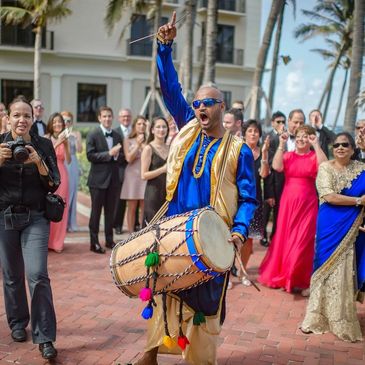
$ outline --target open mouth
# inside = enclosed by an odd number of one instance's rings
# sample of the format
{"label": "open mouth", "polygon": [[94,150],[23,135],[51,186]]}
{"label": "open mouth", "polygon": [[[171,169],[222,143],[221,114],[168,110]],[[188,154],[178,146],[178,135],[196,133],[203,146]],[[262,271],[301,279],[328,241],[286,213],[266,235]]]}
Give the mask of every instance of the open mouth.
{"label": "open mouth", "polygon": [[204,123],[206,123],[208,120],[209,119],[206,113],[202,112],[200,112],[199,117],[200,120]]}

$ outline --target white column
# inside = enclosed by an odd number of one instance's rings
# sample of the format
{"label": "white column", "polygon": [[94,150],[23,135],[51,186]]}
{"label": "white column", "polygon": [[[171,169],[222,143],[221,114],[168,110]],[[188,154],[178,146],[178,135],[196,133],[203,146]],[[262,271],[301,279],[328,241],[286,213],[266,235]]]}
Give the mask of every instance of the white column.
{"label": "white column", "polygon": [[122,82],[122,98],[121,102],[120,107],[125,108],[132,108],[132,80],[130,79],[124,79],[123,77]]}
{"label": "white column", "polygon": [[61,76],[59,75],[52,75],[51,78],[51,106],[50,113],[57,112],[61,112],[60,107],[61,109]]}

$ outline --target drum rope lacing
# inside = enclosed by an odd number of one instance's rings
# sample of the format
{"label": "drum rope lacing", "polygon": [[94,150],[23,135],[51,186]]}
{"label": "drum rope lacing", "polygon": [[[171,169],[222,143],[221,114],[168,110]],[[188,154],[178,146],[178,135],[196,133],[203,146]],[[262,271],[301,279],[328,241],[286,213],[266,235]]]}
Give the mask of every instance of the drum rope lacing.
{"label": "drum rope lacing", "polygon": [[[160,231],[165,231],[165,234],[160,237],[160,241],[171,232],[189,232],[189,235],[175,246],[170,253],[159,253],[159,256],[166,258],[160,262],[158,266],[159,267],[170,257],[190,257],[193,259],[191,264],[182,272],[178,273],[158,274],[159,277],[173,277],[175,278],[160,290],[153,292],[156,294],[160,294],[164,292],[178,280],[185,275],[190,275],[199,273],[203,273],[206,275],[210,274],[214,270],[210,268],[205,270],[196,270],[190,271],[190,270],[200,258],[204,254],[187,254],[181,253],[179,254],[173,253],[179,248],[198,230],[178,229],[196,217],[191,217],[191,211],[183,214],[178,214],[161,219],[159,222],[161,224],[176,217],[188,216],[187,220],[167,229],[165,228],[159,227]],[[112,265],[112,268],[123,265],[148,254],[154,245],[153,242],[149,247],[123,260],[117,262],[116,264]],[[127,281],[123,282],[123,284],[115,283],[118,288],[121,288],[125,286],[129,286],[153,277],[154,273],[139,276]],[[126,240],[117,244],[121,246],[138,237],[150,231],[151,227],[148,226],[143,229],[134,233]],[[173,291],[177,292],[190,289],[210,280],[213,277],[208,277],[202,278],[197,282],[187,287]],[[203,210],[204,211],[212,208],[207,207],[207,208],[200,210],[199,216]],[[225,275],[225,273],[220,273],[214,276],[220,276]]]}

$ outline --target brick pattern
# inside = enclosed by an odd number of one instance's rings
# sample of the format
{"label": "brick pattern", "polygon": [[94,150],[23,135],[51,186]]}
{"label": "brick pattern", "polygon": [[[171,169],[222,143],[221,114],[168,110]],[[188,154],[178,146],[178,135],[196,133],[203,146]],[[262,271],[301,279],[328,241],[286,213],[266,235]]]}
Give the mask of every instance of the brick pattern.
{"label": "brick pattern", "polygon": [[[144,306],[139,300],[132,300],[124,296],[114,285],[109,270],[110,249],[105,256],[89,252],[87,225],[88,217],[78,214],[78,222],[83,231],[68,234],[63,254],[49,253],[49,269],[58,323],[58,330],[56,346],[59,352],[57,364],[78,365],[115,365],[137,360],[143,350],[145,342],[145,321],[139,316]],[[365,351],[363,343],[348,343],[339,340],[331,334],[320,335],[304,335],[298,328],[304,313],[307,300],[299,295],[292,295],[282,291],[261,287],[261,292],[257,292],[253,287],[245,288],[234,278],[234,286],[227,295],[228,313],[220,338],[218,357],[218,365],[267,365],[271,364],[338,365],[361,365],[365,363]],[[29,340],[25,343],[16,343],[12,341],[7,324],[3,301],[3,294],[1,290],[0,297],[0,364],[40,365],[46,363],[41,358],[37,347]],[[257,275],[257,270],[265,252],[261,246],[255,244],[255,252],[250,262],[249,272],[254,279]],[[159,365],[186,364],[181,357],[163,355],[159,356]],[[363,331],[365,334],[365,306],[357,305]],[[89,198],[81,193],[78,200],[84,205],[89,205]]]}

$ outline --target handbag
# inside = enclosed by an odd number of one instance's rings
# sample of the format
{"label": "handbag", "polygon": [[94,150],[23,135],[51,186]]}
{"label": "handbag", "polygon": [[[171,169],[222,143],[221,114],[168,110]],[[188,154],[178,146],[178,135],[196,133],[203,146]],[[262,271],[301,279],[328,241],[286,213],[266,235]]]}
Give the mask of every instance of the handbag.
{"label": "handbag", "polygon": [[53,222],[59,222],[62,220],[65,207],[66,204],[62,197],[57,194],[49,193],[46,195],[45,202],[45,217],[49,220]]}

